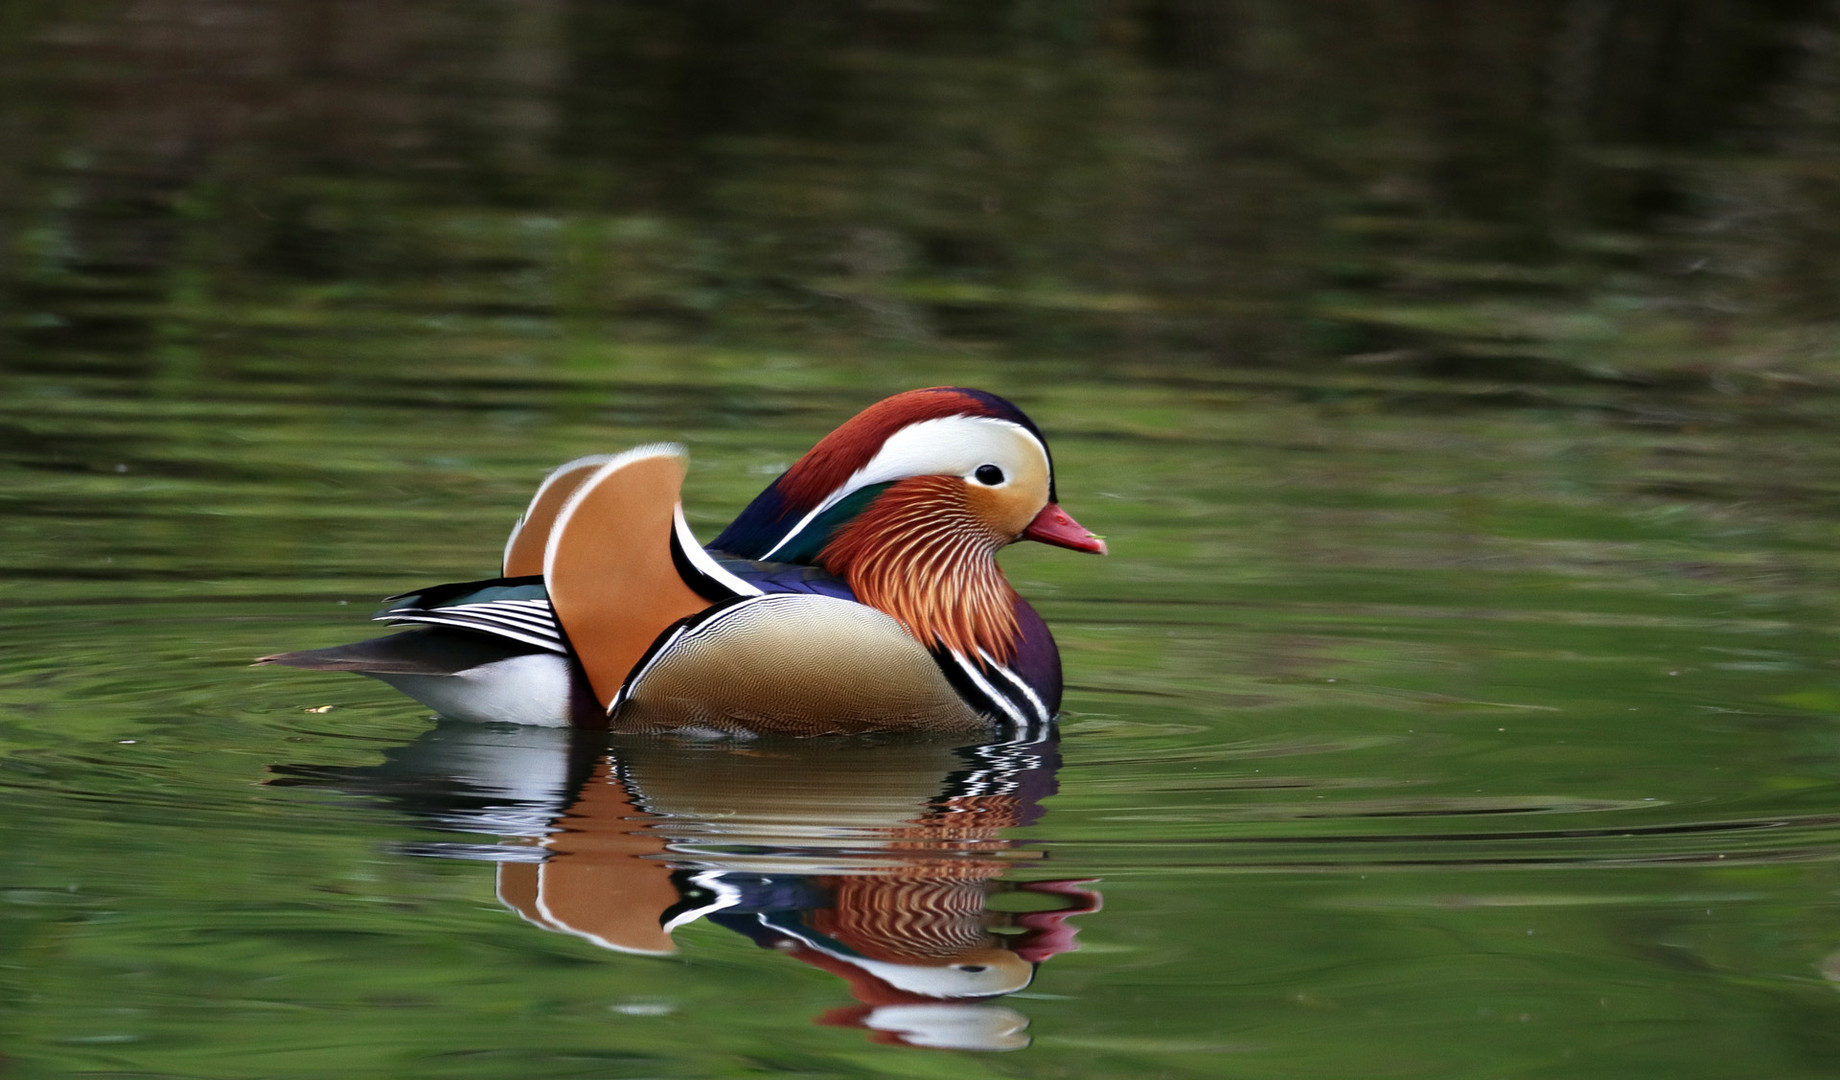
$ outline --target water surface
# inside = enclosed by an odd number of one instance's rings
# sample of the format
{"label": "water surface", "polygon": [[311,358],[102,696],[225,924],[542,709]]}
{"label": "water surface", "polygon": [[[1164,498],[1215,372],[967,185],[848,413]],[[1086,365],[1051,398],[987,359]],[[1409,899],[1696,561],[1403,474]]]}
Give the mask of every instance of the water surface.
{"label": "water surface", "polygon": [[[1017,394],[1052,434],[1065,502],[1115,542],[1108,561],[1014,549],[1006,565],[1060,635],[1070,683],[1056,786],[1033,815],[976,837],[992,882],[1092,882],[1104,908],[1076,917],[1079,950],[1058,954],[1001,1006],[1024,1018],[1033,1044],[1005,1070],[1321,1074],[1356,1068],[1396,1075],[1601,1067],[1715,1076],[1730,1045],[1785,1076],[1824,1073],[1835,1004],[1836,705],[1832,666],[1831,439],[1793,417],[1832,403],[1678,400],[1717,433],[1623,421],[1614,393],[1572,409],[1423,411],[1411,385],[1301,383],[1235,376],[1030,383],[1007,370],[984,383]],[[490,1075],[536,1067],[563,1075],[688,1075],[748,1067],[904,1074],[938,1068],[814,1019],[857,1004],[844,983],[705,920],[679,928],[670,958],[622,952],[515,917],[488,851],[549,834],[571,797],[551,766],[475,755],[382,790],[327,775],[374,768],[431,731],[424,709],[369,681],[242,666],[262,651],[359,637],[375,600],[397,587],[483,573],[527,486],[552,459],[668,436],[692,445],[691,516],[704,532],[828,422],[887,386],[964,377],[952,360],[915,372],[911,357],[856,389],[756,390],[752,409],[723,403],[731,389],[607,378],[518,382],[457,392],[446,379],[399,384],[411,404],[305,400],[283,381],[125,408],[109,376],[11,376],[8,424],[69,435],[58,456],[14,443],[7,548],[19,594],[5,612],[8,1006],[16,1069],[41,1073]],[[452,810],[451,799],[508,769],[523,787]],[[679,866],[715,866],[692,838],[666,836]],[[318,783],[275,783],[305,767]]]}

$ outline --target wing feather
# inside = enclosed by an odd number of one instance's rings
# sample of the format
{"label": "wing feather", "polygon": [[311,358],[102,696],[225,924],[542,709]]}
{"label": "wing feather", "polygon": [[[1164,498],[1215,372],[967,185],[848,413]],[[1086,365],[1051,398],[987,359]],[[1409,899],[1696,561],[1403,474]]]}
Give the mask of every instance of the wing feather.
{"label": "wing feather", "polygon": [[431,608],[409,606],[393,608],[374,616],[374,620],[394,624],[438,625],[483,632],[538,647],[555,653],[567,654],[568,647],[550,606],[546,601],[493,600]]}
{"label": "wing feather", "polygon": [[542,574],[546,548],[557,518],[572,495],[600,468],[614,459],[615,455],[590,455],[560,465],[548,474],[508,537],[503,558],[503,572],[506,577]]}
{"label": "wing feather", "polygon": [[711,603],[685,582],[673,554],[673,539],[681,484],[687,468],[684,448],[674,444],[655,444],[632,449],[605,462],[577,486],[556,517],[545,551],[544,578],[554,610],[600,702],[611,704],[628,675],[658,635],[680,619],[705,609]]}

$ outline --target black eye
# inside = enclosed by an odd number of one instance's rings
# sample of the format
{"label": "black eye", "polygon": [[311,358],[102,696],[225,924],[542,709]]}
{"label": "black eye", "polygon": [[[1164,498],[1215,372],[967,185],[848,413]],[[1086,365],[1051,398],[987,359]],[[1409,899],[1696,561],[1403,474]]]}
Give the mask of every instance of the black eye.
{"label": "black eye", "polygon": [[979,483],[990,486],[995,486],[1003,483],[1005,479],[1003,471],[995,465],[987,464],[979,466],[973,476]]}

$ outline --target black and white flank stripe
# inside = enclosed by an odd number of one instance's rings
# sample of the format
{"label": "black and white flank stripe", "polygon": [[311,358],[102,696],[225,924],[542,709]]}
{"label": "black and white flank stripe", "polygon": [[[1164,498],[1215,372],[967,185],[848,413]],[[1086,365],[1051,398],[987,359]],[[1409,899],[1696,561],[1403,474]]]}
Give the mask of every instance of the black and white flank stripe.
{"label": "black and white flank stripe", "polygon": [[389,609],[374,616],[373,620],[394,624],[420,624],[445,626],[488,633],[563,655],[569,651],[563,634],[548,600],[535,598],[500,598],[431,607],[409,605]]}

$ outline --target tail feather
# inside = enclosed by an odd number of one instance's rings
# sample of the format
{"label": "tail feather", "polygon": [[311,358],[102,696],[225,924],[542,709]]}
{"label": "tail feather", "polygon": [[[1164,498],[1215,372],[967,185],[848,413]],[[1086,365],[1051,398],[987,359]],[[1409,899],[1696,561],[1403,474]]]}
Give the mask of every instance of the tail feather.
{"label": "tail feather", "polygon": [[423,627],[350,644],[317,649],[295,651],[259,657],[252,666],[277,665],[309,670],[344,671],[373,675],[449,675],[515,656],[544,650],[502,638],[435,627]]}

